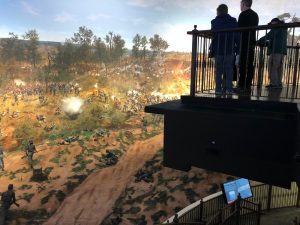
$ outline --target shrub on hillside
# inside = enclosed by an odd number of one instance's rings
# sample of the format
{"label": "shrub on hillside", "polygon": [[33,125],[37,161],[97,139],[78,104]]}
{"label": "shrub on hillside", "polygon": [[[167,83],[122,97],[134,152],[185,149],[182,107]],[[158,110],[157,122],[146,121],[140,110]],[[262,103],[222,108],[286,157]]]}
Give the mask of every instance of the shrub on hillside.
{"label": "shrub on hillside", "polygon": [[125,120],[126,122],[127,116],[125,113],[118,110],[113,110],[113,109],[109,112],[110,124],[111,128],[119,128],[120,126],[120,125],[124,124]]}
{"label": "shrub on hillside", "polygon": [[26,121],[27,122],[23,122],[19,127],[18,125],[14,131],[13,136],[18,140],[28,140],[36,135],[35,129],[34,128],[30,123]]}

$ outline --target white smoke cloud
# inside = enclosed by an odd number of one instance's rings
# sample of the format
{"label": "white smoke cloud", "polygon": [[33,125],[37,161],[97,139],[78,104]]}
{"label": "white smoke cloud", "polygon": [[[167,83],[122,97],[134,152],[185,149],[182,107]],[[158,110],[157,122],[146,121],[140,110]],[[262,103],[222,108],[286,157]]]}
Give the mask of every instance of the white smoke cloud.
{"label": "white smoke cloud", "polygon": [[78,97],[69,97],[71,98],[66,98],[62,100],[62,110],[65,114],[71,118],[74,118],[74,116],[78,116],[82,111],[82,107],[85,101]]}
{"label": "white smoke cloud", "polygon": [[25,86],[26,84],[27,83],[19,79],[14,79],[14,83],[18,86]]}

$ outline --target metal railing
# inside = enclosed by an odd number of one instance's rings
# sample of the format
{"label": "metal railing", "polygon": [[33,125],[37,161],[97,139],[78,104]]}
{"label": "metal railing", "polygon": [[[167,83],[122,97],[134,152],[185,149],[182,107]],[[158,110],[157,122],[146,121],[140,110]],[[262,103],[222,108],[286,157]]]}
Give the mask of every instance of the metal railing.
{"label": "metal railing", "polygon": [[[192,48],[191,71],[190,96],[196,96],[200,94],[214,94],[216,86],[215,71],[215,59],[211,56],[212,42],[213,38],[218,40],[225,37],[222,43],[226,45],[228,44],[227,40],[232,41],[232,38],[229,38],[232,33],[239,33],[239,52],[246,46],[242,46],[243,35],[248,33],[249,41],[251,34],[255,33],[254,41],[267,34],[270,29],[286,29],[287,33],[287,53],[283,61],[282,82],[283,88],[280,93],[279,98],[294,99],[300,99],[300,63],[299,52],[300,48],[299,44],[300,38],[299,32],[300,24],[298,21],[297,23],[289,23],[277,25],[268,25],[252,27],[217,30],[206,30],[198,31],[196,25],[194,26],[195,30],[187,32],[188,34],[192,35]],[[254,45],[254,56],[253,67],[254,65],[253,78],[251,84],[251,96],[268,97],[270,93],[263,87],[269,84],[267,45]],[[233,62],[233,67],[239,83],[239,68],[235,67]],[[222,54],[226,54],[226,46]],[[248,69],[248,63],[246,63],[246,72]],[[220,34],[224,35],[220,38]]]}
{"label": "metal railing", "polygon": [[[209,196],[200,200],[192,205],[195,206],[187,210],[183,209],[183,213],[182,211],[178,213],[179,224],[195,224],[204,225],[221,224],[226,225],[235,224],[252,225],[259,225],[260,221],[260,211],[290,207],[299,207],[300,201],[300,193],[297,185],[294,181],[291,185],[291,189],[287,189],[265,184],[256,185],[252,187],[253,197],[246,200],[241,199],[241,200],[232,205],[226,205],[221,191],[211,197]],[[171,222],[173,218],[171,217],[169,221]]]}
{"label": "metal railing", "polygon": [[214,217],[210,218],[210,220],[206,222],[205,221],[205,225],[213,225],[218,224],[231,225],[256,225],[260,224],[261,205],[242,199],[239,197],[233,204],[229,205],[226,206],[219,210]]}

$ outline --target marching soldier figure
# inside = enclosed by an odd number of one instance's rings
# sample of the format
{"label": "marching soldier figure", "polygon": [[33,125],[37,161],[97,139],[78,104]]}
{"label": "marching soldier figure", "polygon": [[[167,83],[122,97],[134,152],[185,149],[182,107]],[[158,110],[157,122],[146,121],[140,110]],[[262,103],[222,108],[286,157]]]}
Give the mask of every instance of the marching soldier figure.
{"label": "marching soldier figure", "polygon": [[29,140],[29,144],[26,150],[26,154],[28,159],[28,162],[31,167],[32,169],[33,167],[33,155],[36,151],[36,149],[35,145],[34,145],[32,140]]}
{"label": "marching soldier figure", "polygon": [[141,123],[142,121],[142,132],[147,133],[147,128],[148,122],[145,117],[143,117]]}
{"label": "marching soldier figure", "polygon": [[15,193],[13,184],[9,184],[6,192],[3,192],[1,196],[1,205],[2,203],[1,210],[3,214],[1,219],[0,217],[0,223],[2,218],[2,222],[3,222],[7,219],[8,215],[8,211],[11,205],[14,204],[19,207],[21,206],[16,202],[16,195]]}
{"label": "marching soldier figure", "polygon": [[9,184],[8,186],[8,190],[6,192],[2,193],[1,198],[1,205],[0,211],[2,214],[2,216],[0,218],[0,224],[4,224],[4,223],[8,216],[8,211],[12,204],[15,204],[18,208],[19,206],[19,205],[16,201],[15,193],[13,189],[13,184]]}

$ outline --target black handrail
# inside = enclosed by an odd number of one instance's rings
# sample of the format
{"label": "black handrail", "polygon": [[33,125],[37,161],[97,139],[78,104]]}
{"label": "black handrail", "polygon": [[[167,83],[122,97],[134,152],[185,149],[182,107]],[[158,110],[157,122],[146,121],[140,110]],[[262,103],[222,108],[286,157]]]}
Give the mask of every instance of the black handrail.
{"label": "black handrail", "polygon": [[[299,207],[300,203],[300,195],[299,188],[295,182],[291,184],[291,189],[286,189],[265,184],[260,184],[252,187],[253,197],[241,200],[241,208],[240,206],[241,216],[246,214],[241,210],[246,210],[250,216],[250,212],[261,212],[261,211],[287,207]],[[180,223],[188,223],[192,221],[198,223],[202,222],[209,221],[223,209],[230,207],[225,204],[221,192],[220,195],[208,200],[201,199],[199,204],[190,210],[184,213],[178,217]],[[253,217],[253,221],[258,221],[254,224],[259,224],[260,219],[259,215],[255,217]]]}
{"label": "black handrail", "polygon": [[[190,96],[196,96],[196,94],[215,94],[215,63],[210,56],[210,46],[212,42],[212,34],[222,32],[236,32],[241,33],[257,31],[256,38],[258,38],[258,32],[263,30],[267,31],[263,34],[265,35],[269,29],[276,28],[289,28],[287,44],[287,55],[283,61],[283,76],[279,78],[282,80],[283,91],[278,95],[274,95],[274,93],[262,88],[263,86],[269,84],[267,75],[268,69],[267,54],[271,54],[266,49],[268,45],[260,46],[256,46],[254,52],[254,64],[253,81],[251,77],[252,92],[247,94],[252,96],[265,98],[277,101],[279,99],[300,99],[300,93],[299,89],[300,83],[300,56],[299,52],[300,46],[295,40],[295,28],[300,28],[300,22],[290,23],[249,27],[227,29],[211,30],[197,30],[196,24],[193,31],[189,31],[186,33],[193,35],[192,49],[191,70]],[[237,76],[241,79],[238,83],[242,88],[249,89],[249,83],[247,87],[243,86],[245,77]],[[246,63],[246,71],[251,64]],[[289,29],[293,29],[292,33]],[[226,34],[225,36],[225,44],[226,42]],[[245,59],[248,63],[248,58]],[[242,38],[243,34],[239,36]]]}
{"label": "black handrail", "polygon": [[[237,32],[246,31],[257,30],[255,31],[262,30],[268,30],[274,28],[296,28],[300,27],[300,22],[297,22],[293,23],[285,23],[281,24],[263,25],[247,27],[232,28],[228,29],[206,30],[198,30],[195,28],[194,30],[186,32],[188,33],[186,34],[193,35],[197,35],[199,36],[203,34],[207,34],[211,35],[212,33],[227,32]],[[193,25],[196,26],[197,28],[197,25]],[[209,35],[208,37],[210,37]]]}

